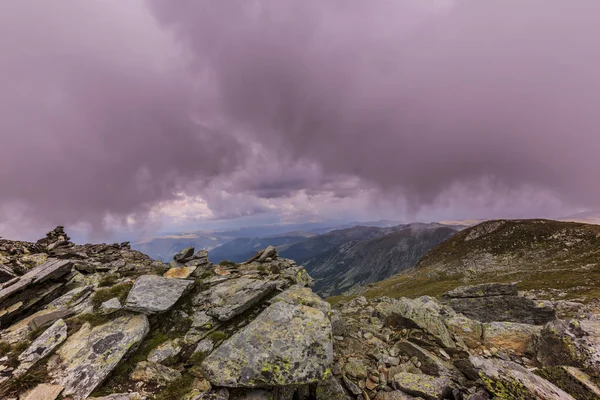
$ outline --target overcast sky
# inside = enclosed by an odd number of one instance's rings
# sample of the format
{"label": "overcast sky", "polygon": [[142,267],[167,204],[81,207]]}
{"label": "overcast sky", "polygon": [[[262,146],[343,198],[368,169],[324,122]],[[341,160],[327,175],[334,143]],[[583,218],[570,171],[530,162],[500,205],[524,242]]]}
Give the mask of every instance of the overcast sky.
{"label": "overcast sky", "polygon": [[0,236],[36,238],[58,223],[107,237],[119,231],[139,234],[269,222],[291,223],[331,219],[368,220],[384,218],[402,220],[557,216],[600,206],[600,32],[598,0],[376,0],[102,0],[74,1],[4,0],[0,6]]}

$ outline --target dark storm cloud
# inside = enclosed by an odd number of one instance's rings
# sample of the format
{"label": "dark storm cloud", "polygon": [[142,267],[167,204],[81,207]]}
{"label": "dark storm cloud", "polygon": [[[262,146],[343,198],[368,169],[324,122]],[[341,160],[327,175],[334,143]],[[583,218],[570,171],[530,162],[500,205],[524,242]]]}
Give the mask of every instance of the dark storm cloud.
{"label": "dark storm cloud", "polygon": [[[207,179],[234,170],[243,157],[234,138],[199,124],[193,117],[204,106],[194,93],[194,81],[184,69],[170,63],[168,47],[152,29],[154,22],[150,15],[127,14],[131,6],[107,2],[65,2],[7,1],[0,4],[0,79],[2,90],[0,97],[1,156],[0,161],[0,222],[7,222],[16,208],[23,214],[14,224],[24,225],[27,220],[35,220],[39,230],[58,224],[88,222],[99,228],[107,212],[119,217],[133,213],[142,213],[158,201],[172,198],[174,191],[184,189],[190,180]],[[151,24],[148,29],[140,29],[136,24]]]}
{"label": "dark storm cloud", "polygon": [[514,0],[462,1],[438,13],[427,13],[442,2],[287,1],[283,0],[238,2],[149,0],[159,20],[174,31],[192,53],[195,71],[210,71],[219,85],[224,115],[254,135],[257,140],[289,153],[292,157],[317,162],[325,173],[354,175],[377,185],[385,191],[399,188],[415,204],[431,202],[452,185],[484,178],[515,189],[531,184],[556,193],[566,203],[595,207],[600,201],[600,189],[595,176],[600,169],[600,26],[597,22],[600,3],[593,0]]}
{"label": "dark storm cloud", "polygon": [[[469,199],[467,211],[494,198],[495,192],[506,199],[493,205],[520,215],[531,210],[509,200],[524,198],[523,193],[539,199],[531,204],[553,204],[547,193],[572,206],[598,206],[600,198],[596,175],[600,168],[600,27],[597,23],[600,7],[597,0],[375,1],[351,0],[179,0],[56,2],[24,0],[0,2],[0,227],[48,228],[53,224],[90,223],[99,228],[107,214],[117,219],[136,214],[142,222],[146,211],[157,205],[167,209],[169,200],[200,196],[214,215],[232,216],[277,211],[278,204],[292,211],[301,208],[290,199],[345,199],[357,196],[359,208],[369,207],[371,196],[382,202],[403,204],[405,196],[413,210],[424,204],[435,205],[442,194],[453,196],[443,204],[461,204],[461,197]],[[310,212],[318,213],[322,204],[310,203]]]}

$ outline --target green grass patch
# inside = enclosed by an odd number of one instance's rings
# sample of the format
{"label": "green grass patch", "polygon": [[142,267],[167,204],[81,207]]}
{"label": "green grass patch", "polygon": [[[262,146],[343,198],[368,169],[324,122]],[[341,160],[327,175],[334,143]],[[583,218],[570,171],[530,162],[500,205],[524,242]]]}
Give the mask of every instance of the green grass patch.
{"label": "green grass patch", "polygon": [[188,374],[184,373],[181,378],[175,380],[168,384],[165,388],[161,389],[159,393],[154,396],[154,400],[168,400],[181,399],[192,390],[193,383],[195,378]]}
{"label": "green grass patch", "polygon": [[94,308],[98,308],[104,302],[113,298],[118,298],[121,303],[124,303],[127,297],[127,296],[133,285],[132,283],[123,283],[109,288],[97,290],[94,294],[91,300]]}
{"label": "green grass patch", "polygon": [[31,368],[25,375],[18,377],[13,377],[0,386],[0,398],[5,399],[3,398],[15,397],[20,394],[35,387],[39,384],[49,381],[49,378],[45,363],[38,363]]}
{"label": "green grass patch", "polygon": [[116,284],[120,278],[119,274],[113,273],[115,274],[109,274],[103,277],[100,281],[98,285],[100,287],[105,287],[112,286]]}
{"label": "green grass patch", "polygon": [[213,331],[207,336],[213,343],[217,343],[227,338],[227,333],[222,331]]}
{"label": "green grass patch", "polygon": [[219,262],[219,265],[229,267],[237,267],[237,264],[234,262],[227,260],[221,260],[223,261]]}
{"label": "green grass patch", "polygon": [[11,345],[5,342],[0,342],[0,357],[2,357],[6,355],[10,352],[11,348]]}

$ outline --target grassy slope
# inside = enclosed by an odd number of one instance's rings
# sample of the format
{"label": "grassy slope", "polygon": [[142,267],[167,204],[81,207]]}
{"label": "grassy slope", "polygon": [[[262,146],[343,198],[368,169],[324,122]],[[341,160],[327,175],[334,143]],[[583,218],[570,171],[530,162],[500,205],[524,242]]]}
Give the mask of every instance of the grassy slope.
{"label": "grassy slope", "polygon": [[[600,297],[600,226],[577,223],[542,220],[500,220],[485,222],[461,232],[433,249],[412,269],[372,285],[364,294],[369,298],[381,296],[400,297],[414,297],[422,295],[438,296],[460,285],[488,282],[505,282],[520,281],[519,287],[526,290],[537,289],[543,291],[542,296],[556,297],[556,290],[565,292],[564,299]],[[343,300],[345,296],[338,296],[328,299],[332,302]]]}

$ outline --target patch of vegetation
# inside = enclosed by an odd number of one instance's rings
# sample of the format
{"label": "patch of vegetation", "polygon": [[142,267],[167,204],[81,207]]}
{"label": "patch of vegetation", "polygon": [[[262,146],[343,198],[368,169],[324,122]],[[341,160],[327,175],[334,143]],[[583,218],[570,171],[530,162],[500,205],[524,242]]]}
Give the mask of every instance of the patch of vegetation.
{"label": "patch of vegetation", "polygon": [[220,266],[233,267],[237,267],[237,264],[234,262],[227,260],[222,260],[219,264]]}
{"label": "patch of vegetation", "polygon": [[113,273],[115,274],[109,274],[103,277],[100,281],[98,285],[98,287],[104,287],[111,286],[115,285],[120,278],[119,274]]}
{"label": "patch of vegetation", "polygon": [[49,378],[45,363],[38,363],[29,370],[25,375],[18,377],[13,377],[0,386],[0,398],[4,398],[15,397],[20,394],[35,387],[41,383],[48,382]]}
{"label": "patch of vegetation", "polygon": [[198,277],[199,280],[203,280],[209,278],[213,276],[213,273],[209,271],[203,271]]}
{"label": "patch of vegetation", "polygon": [[494,399],[503,400],[530,400],[536,397],[520,383],[515,381],[503,380],[494,380],[482,375],[481,377],[485,387],[489,392],[495,395]]}
{"label": "patch of vegetation", "polygon": [[207,336],[213,343],[217,343],[227,338],[227,333],[222,331],[213,331]]}
{"label": "patch of vegetation", "polygon": [[47,327],[39,327],[29,332],[28,339],[33,342],[36,339],[44,332],[46,331]]}
{"label": "patch of vegetation", "polygon": [[116,285],[110,288],[101,289],[95,292],[91,300],[94,308],[98,308],[104,302],[113,298],[118,298],[121,303],[124,303],[127,297],[127,296],[133,285],[132,283],[124,283],[122,284]]}
{"label": "patch of vegetation", "polygon": [[189,358],[188,363],[192,365],[199,365],[203,362],[206,357],[206,354],[202,352],[196,352]]}
{"label": "patch of vegetation", "polygon": [[259,272],[266,273],[268,272],[267,269],[264,265],[261,265],[257,267],[257,269]]}
{"label": "patch of vegetation", "polygon": [[533,372],[541,377],[553,383],[560,388],[574,397],[579,400],[597,400],[598,398],[595,394],[579,381],[570,375],[561,367],[552,367],[548,368],[538,369]]}
{"label": "patch of vegetation", "polygon": [[2,357],[9,353],[11,349],[11,345],[5,342],[0,342],[0,357]]}
{"label": "patch of vegetation", "polygon": [[181,378],[176,379],[170,383],[157,394],[154,396],[154,400],[166,400],[181,399],[188,393],[192,390],[192,386],[194,381],[194,377],[188,374],[184,373]]}

